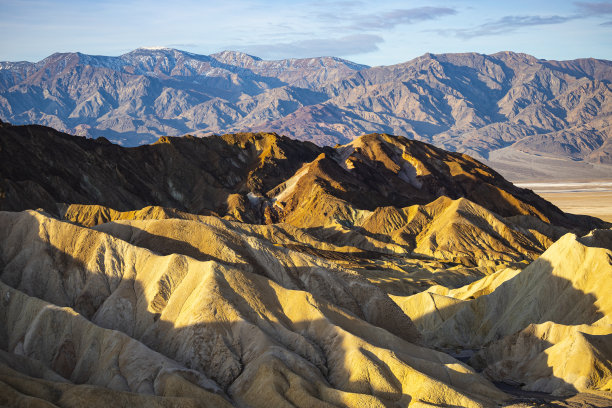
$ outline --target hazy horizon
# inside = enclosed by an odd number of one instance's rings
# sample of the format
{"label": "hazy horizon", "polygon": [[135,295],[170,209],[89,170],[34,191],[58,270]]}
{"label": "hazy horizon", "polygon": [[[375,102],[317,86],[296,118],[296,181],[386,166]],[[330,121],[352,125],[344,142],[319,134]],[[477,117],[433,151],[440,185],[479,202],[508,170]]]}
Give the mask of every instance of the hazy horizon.
{"label": "hazy horizon", "polygon": [[509,4],[497,4],[476,0],[395,1],[383,2],[350,0],[344,1],[299,1],[288,4],[280,1],[244,0],[220,5],[205,1],[183,0],[169,5],[164,2],[135,0],[76,1],[4,0],[4,20],[0,26],[0,61],[38,61],[56,52],[81,52],[86,54],[118,56],[140,47],[162,46],[204,55],[226,50],[240,51],[266,59],[303,58],[322,56],[336,56],[367,65],[389,65],[409,60],[426,53],[475,52],[489,54],[505,50],[530,54],[543,59],[565,60],[590,57],[604,59],[612,59],[612,2],[540,1],[517,0]]}

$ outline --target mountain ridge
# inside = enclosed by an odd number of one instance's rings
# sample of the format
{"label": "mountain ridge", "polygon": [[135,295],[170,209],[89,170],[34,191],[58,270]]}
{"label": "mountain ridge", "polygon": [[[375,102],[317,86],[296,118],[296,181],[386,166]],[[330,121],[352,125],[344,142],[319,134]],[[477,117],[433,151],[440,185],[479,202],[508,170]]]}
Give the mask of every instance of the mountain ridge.
{"label": "mountain ridge", "polygon": [[270,131],[321,144],[347,143],[359,135],[370,133],[391,133],[429,142],[448,150],[463,152],[482,159],[503,148],[526,153],[537,162],[537,155],[548,155],[566,160],[569,167],[574,160],[595,165],[612,164],[609,139],[612,110],[612,61],[593,59],[550,61],[523,54],[505,51],[489,55],[474,53],[446,54],[428,54],[391,66],[368,67],[333,57],[327,57],[266,61],[243,53],[227,51],[205,56],[172,49],[138,49],[117,57],[91,56],[79,53],[54,54],[36,63],[0,63],[0,118],[16,124],[39,123],[82,136],[103,137],[128,145],[153,142],[159,136],[218,134],[248,131]]}
{"label": "mountain ridge", "polygon": [[[303,225],[322,226],[336,219],[354,223],[356,210],[372,211],[381,206],[403,207],[414,204],[426,204],[442,196],[453,198],[465,197],[503,216],[530,215],[542,220],[568,226],[577,225],[589,218],[573,219],[529,190],[517,188],[493,170],[466,155],[448,152],[425,143],[385,134],[365,135],[345,146],[323,147],[271,133],[247,133],[205,137],[161,137],[155,144],[126,149],[102,139],[91,140],[69,135],[39,125],[19,126],[0,124],[0,168],[3,175],[1,209],[24,210],[34,205],[56,213],[56,203],[104,205],[122,211],[138,209],[148,205],[159,205],[198,214],[228,214],[236,211],[251,222],[274,222],[293,219]],[[332,206],[315,211],[315,206]]]}

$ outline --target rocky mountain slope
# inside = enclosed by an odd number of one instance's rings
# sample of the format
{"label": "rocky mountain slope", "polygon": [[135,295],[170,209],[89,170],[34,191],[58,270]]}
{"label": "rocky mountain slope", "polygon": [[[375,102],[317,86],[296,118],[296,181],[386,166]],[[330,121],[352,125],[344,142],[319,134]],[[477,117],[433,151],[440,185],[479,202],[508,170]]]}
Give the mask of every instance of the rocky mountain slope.
{"label": "rocky mountain slope", "polygon": [[321,144],[346,143],[365,133],[390,133],[428,142],[447,149],[494,161],[500,158],[490,154],[500,150],[527,153],[532,162],[542,155],[595,164],[612,164],[610,133],[612,62],[604,60],[545,61],[525,54],[506,52],[487,55],[473,53],[457,54],[427,54],[401,64],[371,68],[336,58],[319,58],[266,61],[245,54],[228,51],[207,56],[171,49],[139,49],[117,57],[94,56],[77,53],[54,54],[37,63],[0,62],[0,118],[16,124],[37,123],[79,135],[100,136],[129,145],[153,142],[158,136],[256,131],[273,132]]}
{"label": "rocky mountain slope", "polygon": [[[605,407],[612,401],[610,293],[612,249],[609,225],[597,219],[566,214],[528,190],[517,188],[491,169],[469,156],[445,151],[425,143],[385,134],[367,134],[345,145],[322,147],[269,133],[248,133],[206,137],[163,137],[154,144],[130,148],[68,135],[46,127],[0,124],[0,405],[32,407],[127,406],[158,407],[361,407],[446,406],[479,407],[538,405],[542,400],[516,396],[519,391],[553,392],[571,408],[586,398],[592,406]],[[503,391],[493,381],[507,383]]]}
{"label": "rocky mountain slope", "polygon": [[[594,247],[610,242],[609,229],[578,240],[567,234],[526,269],[502,269],[483,279],[446,293],[455,303],[436,302],[438,312],[423,310],[411,299],[441,292],[441,285],[409,297],[391,295],[385,289],[397,287],[376,280],[374,275],[393,277],[383,254],[368,253],[370,275],[362,272],[363,253],[359,248],[322,241],[288,225],[250,225],[209,216],[168,218],[175,214],[151,209],[122,221],[103,223],[90,230],[37,212],[0,212],[2,324],[0,375],[4,401],[10,405],[20,401],[29,407],[35,399],[70,408],[86,401],[91,406],[114,404],[180,406],[269,406],[271,400],[277,406],[407,406],[449,405],[487,407],[513,400],[486,379],[526,383],[525,389],[563,393],[610,389],[609,351],[606,345],[610,330],[605,281],[609,282],[610,250]],[[469,363],[485,369],[485,377],[449,355],[432,349],[440,338],[465,348],[462,335],[450,325],[462,313],[461,305],[494,296],[503,300],[487,313],[494,317],[496,309],[506,311],[491,330],[485,323],[474,329],[463,318],[461,331],[486,345]],[[426,323],[439,313],[451,316],[431,334]],[[529,314],[504,303],[503,299],[530,304]],[[486,343],[488,337],[499,338],[495,327],[505,330],[500,341],[511,344]],[[461,272],[447,264],[431,275]],[[528,282],[535,287],[516,296],[521,282]],[[588,341],[579,348],[567,335]],[[464,275],[463,282],[473,280],[474,270]],[[414,266],[405,275],[423,274]],[[526,326],[549,318],[551,322],[537,326]],[[549,260],[554,263],[552,270],[540,266]],[[427,268],[427,261],[420,261],[420,269]],[[397,256],[386,259],[396,265]],[[560,289],[551,296],[549,287]],[[567,278],[568,284],[553,283]]]}
{"label": "rocky mountain slope", "polygon": [[522,271],[504,270],[461,288],[450,290],[438,286],[413,296],[395,298],[425,336],[425,343],[443,348],[477,351],[470,362],[478,369],[484,369],[487,378],[524,384],[524,389],[558,393],[569,393],[590,388],[610,390],[612,383],[612,348],[611,299],[607,295],[612,289],[612,230],[599,230],[581,238],[568,233],[555,243],[535,261]]}
{"label": "rocky mountain slope", "polygon": [[335,58],[275,61],[263,61],[245,54],[228,52],[205,56],[169,49],[146,49],[142,48],[118,57],[92,56],[79,53],[54,54],[38,63],[0,63],[0,117],[18,123],[40,123],[77,134],[107,137],[131,145],[154,141],[159,135],[178,135],[198,130],[221,131],[238,122],[258,123],[287,114],[302,106],[319,103],[325,100],[325,95],[315,89],[365,67],[361,65]]}
{"label": "rocky mountain slope", "polygon": [[[147,211],[133,216],[142,220],[104,223],[92,230],[66,223],[35,212],[0,212],[2,322],[3,329],[1,369],[4,401],[47,400],[58,406],[78,406],[83,400],[92,406],[114,403],[173,406],[222,406],[232,404],[263,406],[274,400],[276,405],[319,406],[382,406],[427,405],[492,406],[509,398],[467,366],[444,354],[411,343],[423,342],[408,317],[420,308],[406,305],[402,297],[386,296],[383,286],[361,274],[358,248],[338,247],[286,226],[255,226],[203,216],[189,220],[167,218],[168,212]],[[485,374],[494,379],[527,383],[527,389],[564,392],[610,388],[606,336],[610,334],[605,292],[610,259],[603,250],[579,245],[605,244],[608,230],[585,239],[575,248],[575,239],[567,235],[544,254],[569,272],[579,263],[582,275],[565,277],[590,295],[559,296],[506,293],[503,298],[520,302],[531,298],[532,312],[523,315],[513,307],[498,306],[517,322],[546,313],[556,322],[584,324],[571,327],[548,322],[540,335],[519,333],[501,341],[512,341],[512,346],[492,344],[473,358],[475,367],[487,367]],[[559,279],[538,266],[546,260],[538,260],[524,270],[504,270],[446,294],[461,300],[497,292],[516,281],[537,282],[536,288],[550,288],[550,280]],[[563,334],[568,331],[596,343],[579,349]],[[414,317],[427,345],[433,345],[422,317]],[[558,343],[557,357],[529,359]],[[484,327],[472,333],[468,326],[466,334],[488,336]],[[454,310],[437,302],[441,314]],[[379,263],[380,274],[393,275]],[[440,292],[439,285],[422,294]],[[448,267],[433,274],[452,273]],[[581,306],[592,301],[598,309]],[[553,368],[554,377],[541,367]],[[562,311],[571,304],[572,315]],[[574,257],[576,249],[587,256]],[[408,311],[405,315],[391,300]],[[308,244],[310,251],[299,250]]]}
{"label": "rocky mountain slope", "polygon": [[344,146],[322,147],[269,133],[224,135],[201,138],[185,137],[181,138],[163,137],[153,144],[134,148],[122,148],[103,139],[91,140],[68,135],[41,126],[15,126],[0,123],[0,193],[0,209],[13,210],[41,208],[58,215],[58,203],[77,204],[98,204],[122,211],[138,209],[148,205],[158,205],[197,214],[216,214],[254,223],[286,221],[300,227],[325,227],[333,224],[356,225],[372,211],[385,206],[404,207],[415,204],[427,204],[442,196],[468,199],[504,217],[524,215],[565,227],[599,225],[597,220],[567,215],[529,190],[517,188],[491,169],[466,155],[447,152],[424,143],[394,136],[377,134],[366,135]]}

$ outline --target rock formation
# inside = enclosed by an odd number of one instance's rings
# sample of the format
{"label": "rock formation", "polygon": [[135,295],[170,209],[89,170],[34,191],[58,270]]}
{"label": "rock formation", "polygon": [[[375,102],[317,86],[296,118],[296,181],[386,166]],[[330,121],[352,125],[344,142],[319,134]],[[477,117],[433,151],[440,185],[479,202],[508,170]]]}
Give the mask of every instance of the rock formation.
{"label": "rock formation", "polygon": [[[36,360],[63,377],[62,381],[39,378],[40,371],[30,369],[31,376],[15,378],[6,385],[12,392],[40,398],[39,393],[28,394],[25,380],[67,393],[66,381],[108,388],[114,392],[105,397],[118,402],[121,391],[212,401],[229,401],[250,406],[288,405],[309,406],[406,405],[410,402],[481,406],[504,400],[506,396],[466,365],[447,355],[416,345],[418,333],[408,318],[381,291],[378,296],[372,285],[344,273],[311,266],[310,273],[294,274],[307,267],[296,265],[282,270],[270,264],[267,277],[221,260],[200,261],[179,253],[162,256],[104,233],[60,221],[30,211],[18,213],[0,212],[2,275],[2,345],[11,360],[15,355]],[[333,281],[346,281],[345,290]],[[347,308],[351,303],[366,310]],[[286,252],[288,259],[295,257],[290,250]],[[302,291],[290,288],[302,284]],[[251,241],[254,251],[259,243]]]}
{"label": "rock formation", "polygon": [[490,168],[468,156],[444,151],[428,144],[399,137],[377,134],[366,135],[345,146],[322,147],[269,133],[228,135],[200,138],[184,137],[180,138],[162,137],[155,144],[133,148],[123,148],[100,139],[90,140],[68,135],[41,126],[15,126],[4,124],[0,126],[0,209],[15,210],[42,208],[54,214],[61,212],[61,204],[98,204],[120,211],[132,211],[152,204],[197,214],[215,214],[253,223],[285,221],[301,227],[323,226],[335,222],[354,224],[361,210],[371,211],[384,206],[404,207],[414,204],[427,204],[444,195],[454,199],[464,197],[502,216],[531,215],[543,221],[572,228],[579,225],[584,230],[601,225],[597,220],[567,215],[529,190],[517,188]]}
{"label": "rock formation", "polygon": [[[611,353],[612,231],[609,224],[594,218],[568,215],[528,190],[517,188],[493,170],[467,155],[447,152],[428,144],[384,134],[365,135],[344,146],[322,147],[265,132],[205,137],[162,138],[154,144],[127,149],[104,141],[70,136],[42,126],[0,126],[0,405],[32,407],[127,406],[180,407],[335,407],[440,406],[489,407],[526,402],[516,398],[517,389],[566,395],[598,392],[598,406],[610,405],[612,378]],[[510,385],[503,391],[495,385],[500,382]]]}
{"label": "rock formation", "polygon": [[524,270],[509,269],[497,272],[464,287],[450,290],[439,286],[409,297],[393,297],[396,301],[413,320],[423,334],[425,344],[449,350],[461,350],[476,351],[471,360],[471,365],[484,370],[485,375],[494,380],[523,384],[525,389],[563,394],[590,389],[611,390],[612,382],[611,348],[612,326],[610,319],[612,308],[611,298],[607,295],[612,291],[612,230],[596,230],[582,238],[567,233]]}

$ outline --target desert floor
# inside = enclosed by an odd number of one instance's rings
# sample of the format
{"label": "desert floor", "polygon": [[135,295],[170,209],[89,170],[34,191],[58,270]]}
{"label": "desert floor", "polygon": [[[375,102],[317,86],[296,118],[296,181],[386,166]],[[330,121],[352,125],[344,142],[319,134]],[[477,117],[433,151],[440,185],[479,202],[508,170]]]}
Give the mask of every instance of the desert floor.
{"label": "desert floor", "polygon": [[519,182],[515,182],[518,186],[531,189],[566,212],[576,214],[582,214],[596,217],[612,223],[612,180],[598,180],[596,181],[549,182],[529,181]]}

